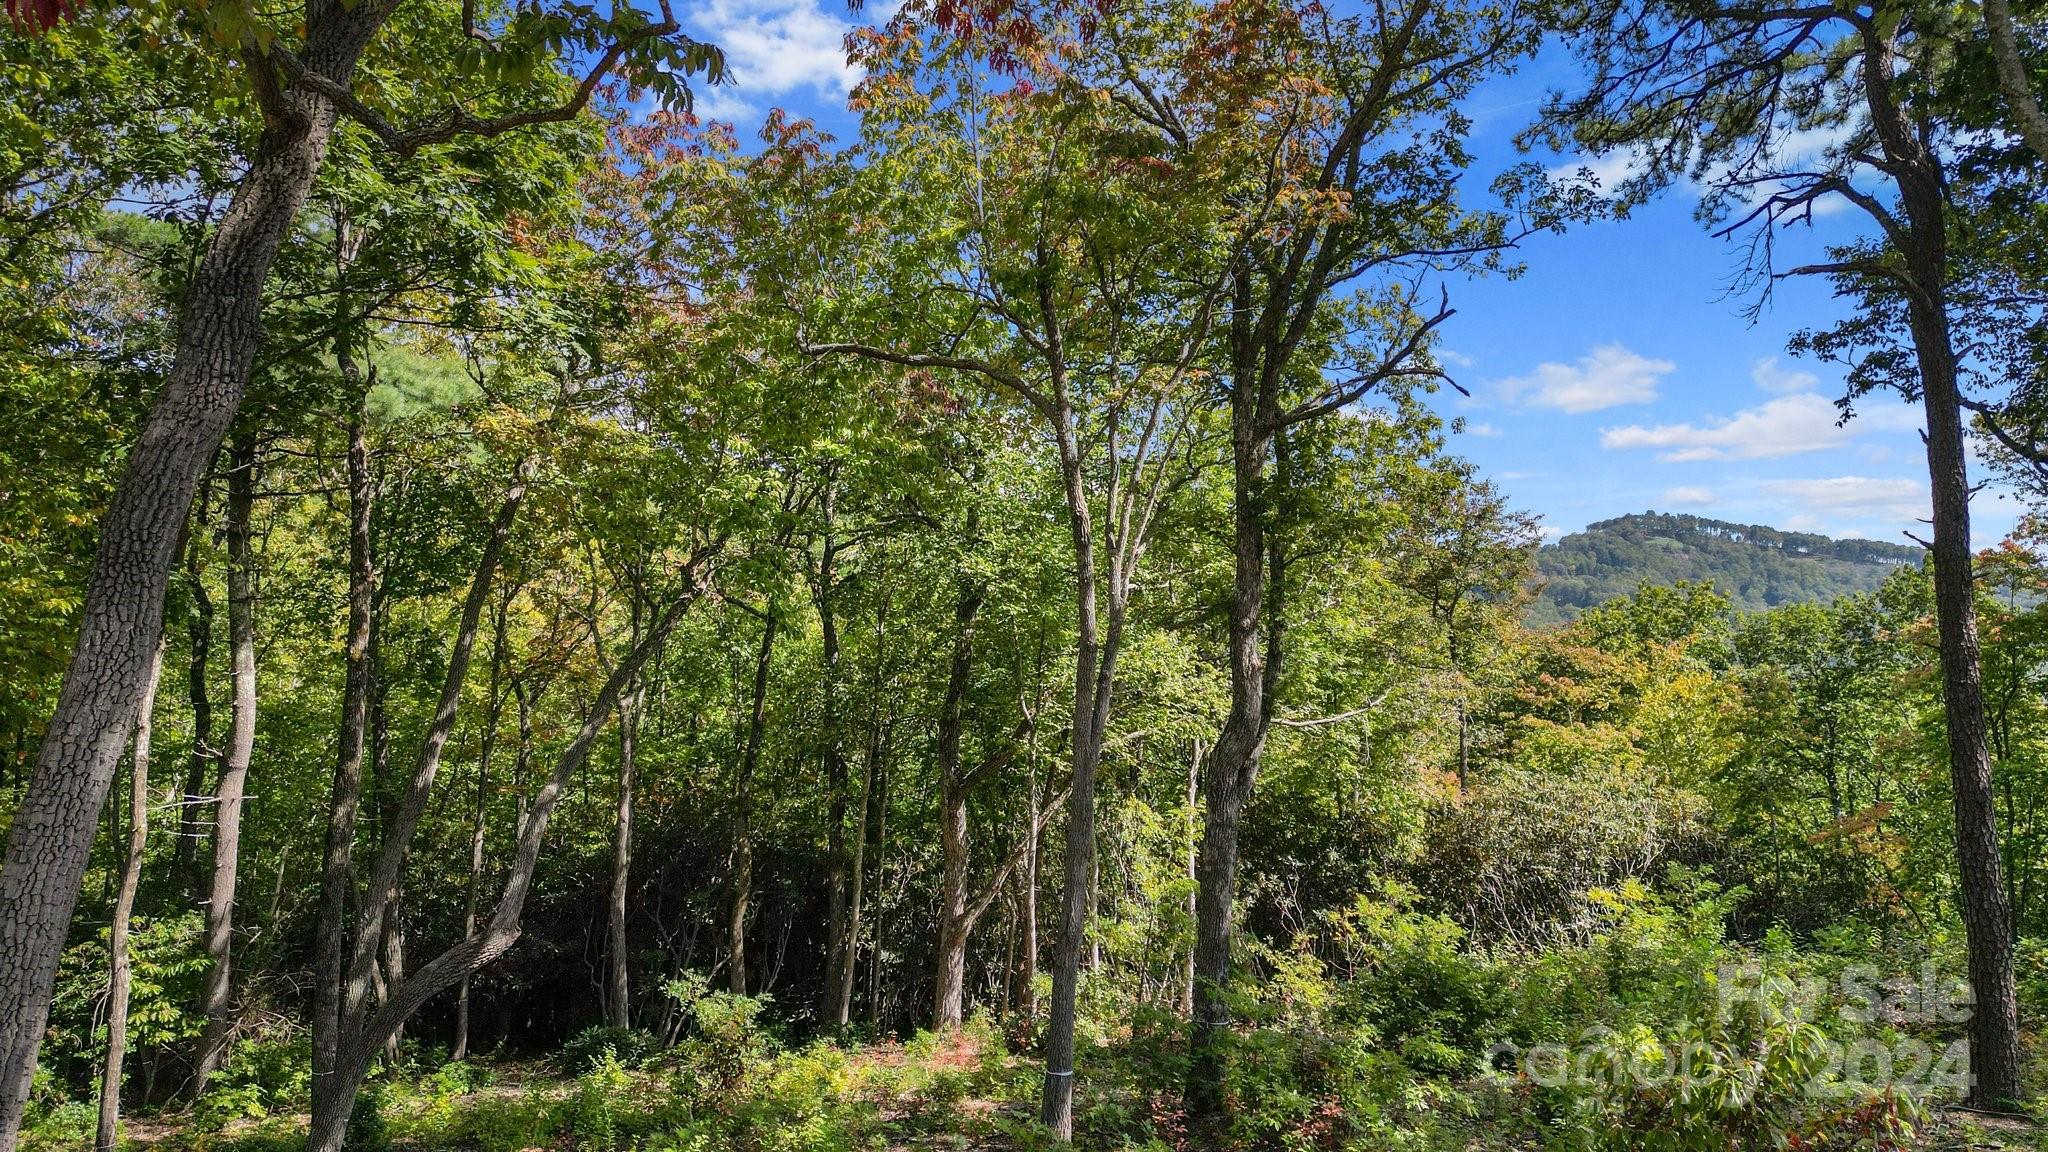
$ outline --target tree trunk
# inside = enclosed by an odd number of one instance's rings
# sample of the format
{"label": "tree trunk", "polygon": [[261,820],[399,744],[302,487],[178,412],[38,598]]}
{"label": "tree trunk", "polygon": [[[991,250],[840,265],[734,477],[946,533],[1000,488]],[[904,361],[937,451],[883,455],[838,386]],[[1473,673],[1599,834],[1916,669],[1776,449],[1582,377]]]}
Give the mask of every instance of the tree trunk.
{"label": "tree trunk", "polygon": [[751,791],[763,735],[765,716],[765,701],[777,622],[772,606],[763,618],[762,636],[752,684],[751,711],[735,783],[734,862],[728,917],[728,986],[734,994],[744,996],[747,992],[745,933],[752,883]]}
{"label": "tree trunk", "polygon": [[1109,714],[1110,690],[1120,638],[1123,595],[1127,592],[1117,572],[1112,570],[1108,637],[1098,632],[1098,580],[1092,517],[1082,475],[1080,449],[1072,412],[1065,404],[1066,388],[1056,332],[1051,355],[1055,393],[1062,399],[1054,420],[1075,563],[1077,642],[1074,665],[1071,752],[1071,809],[1067,823],[1060,928],[1054,944],[1053,986],[1044,1045],[1046,1067],[1041,1103],[1041,1121],[1060,1143],[1071,1142],[1078,987],[1087,934],[1095,856],[1095,776]]}
{"label": "tree trunk", "polygon": [[187,622],[188,639],[187,690],[192,716],[192,735],[184,787],[178,811],[172,875],[180,885],[190,880],[197,887],[193,868],[201,809],[206,800],[205,790],[209,766],[219,757],[213,742],[212,708],[208,681],[215,608],[205,580],[202,560],[209,501],[204,488],[197,499],[196,530],[190,531],[186,549],[186,577],[194,608]]}
{"label": "tree trunk", "polygon": [[[1017,979],[1021,989],[1016,1009],[1027,1020],[1035,1019],[1037,1012],[1036,987],[1039,948],[1038,921],[1038,897],[1041,838],[1038,830],[1034,829],[1026,846],[1022,864],[1019,897],[1019,967]],[[1031,807],[1035,810],[1039,802],[1040,786],[1038,777],[1036,734],[1034,730],[1031,747],[1030,778],[1027,790]]]}
{"label": "tree trunk", "polygon": [[970,852],[967,805],[970,782],[961,764],[965,698],[971,677],[975,620],[986,596],[983,589],[963,583],[956,606],[956,634],[939,724],[937,753],[940,782],[939,819],[943,861],[936,959],[933,1030],[942,1033],[960,1029],[964,1016],[965,957],[972,921],[969,915],[969,876]]}
{"label": "tree trunk", "polygon": [[[331,1038],[315,1044],[315,1057],[331,1055],[339,1063],[325,1075],[337,1085],[348,1082],[345,1073],[362,1034],[353,1024],[371,1014],[366,1007],[376,990],[380,961],[389,995],[379,994],[375,1019],[390,1021],[374,1038],[378,1049],[393,1045],[414,1008],[400,1013],[404,990],[418,985],[406,975],[395,921],[411,839],[430,802],[445,746],[455,727],[461,695],[487,601],[518,511],[526,496],[535,463],[531,457],[519,462],[489,527],[489,533],[463,600],[440,694],[404,793],[392,804],[368,883],[359,898],[350,932],[346,904],[353,887],[349,874],[340,875],[334,892],[323,894],[322,924],[332,928],[335,940],[320,944],[325,962],[345,957],[345,967],[338,973],[321,972],[319,994],[328,996],[327,975],[337,976],[333,1013],[315,1012],[314,1031],[333,1030]],[[330,830],[350,836],[360,799],[361,740],[357,737],[353,770],[345,795],[339,776]],[[362,676],[363,711],[367,714],[374,691],[375,659],[368,647],[374,643],[375,604],[368,609]],[[450,975],[450,987],[461,978],[459,972]],[[616,693],[604,705],[615,707]]]}
{"label": "tree trunk", "polygon": [[[1203,762],[1202,741],[1198,738],[1193,742],[1185,801],[1188,825],[1187,875],[1191,885],[1184,910],[1192,926],[1198,917],[1197,896],[1199,889],[1199,843],[1197,806],[1200,802],[1201,769]],[[1192,1019],[1197,978],[1195,947],[1191,944],[1187,957],[1177,1007],[1182,1014]]]}
{"label": "tree trunk", "polygon": [[869,998],[868,1015],[870,1027],[879,1032],[883,1016],[882,991],[887,918],[886,896],[889,796],[888,751],[891,733],[886,733],[883,744],[884,754],[876,763],[871,781],[871,788],[875,793],[876,908],[868,987]]}
{"label": "tree trunk", "polygon": [[828,796],[827,829],[827,964],[819,1017],[824,1026],[837,1030],[845,1026],[844,1016],[839,1012],[841,959],[852,938],[848,914],[851,864],[846,834],[848,811],[849,774],[841,736],[839,685],[840,640],[835,609],[836,558],[838,545],[832,533],[833,489],[828,478],[820,503],[824,525],[813,593],[821,631],[821,731],[823,764]]}
{"label": "tree trunk", "polygon": [[[385,914],[378,941],[380,980],[378,999],[380,1008],[385,1003],[389,991],[404,981],[406,967],[401,913],[405,891],[402,886],[394,892]],[[402,1021],[384,1041],[383,1058],[387,1072],[396,1072],[400,1062],[400,1048],[404,1031]]]}
{"label": "tree trunk", "polygon": [[[346,1015],[325,1046],[333,1053],[327,1075],[315,1077],[307,1152],[341,1152],[352,1106],[372,1057],[422,1005],[504,954],[520,938],[520,922],[554,807],[588,757],[589,751],[617,708],[625,684],[634,678],[704,590],[704,571],[716,549],[701,550],[693,560],[688,590],[666,605],[656,617],[646,637],[614,669],[593,700],[582,724],[530,805],[519,829],[515,851],[496,905],[479,933],[454,945],[391,988],[387,1001],[373,1012],[363,1013],[362,944],[358,944],[358,966],[339,1000]],[[425,800],[417,777],[401,810],[401,825],[415,819]],[[388,842],[378,860],[377,877],[386,881],[396,850]],[[359,933],[374,936],[374,920],[366,918]],[[389,888],[374,883],[365,902]]]}
{"label": "tree trunk", "polygon": [[[870,816],[882,758],[884,721],[879,692],[875,699],[868,751],[865,757],[862,785],[852,823],[853,835],[849,861],[849,888],[845,939],[833,975],[836,985],[832,1018],[841,1030],[851,1021],[851,1003],[856,982],[865,893],[866,854]],[[877,685],[880,681],[880,658],[877,654]]]}
{"label": "tree trunk", "polygon": [[[480,740],[477,788],[472,813],[469,864],[465,890],[464,941],[476,935],[478,908],[485,858],[487,820],[492,761],[504,700],[502,684],[505,663],[509,611],[513,594],[509,592],[501,598],[494,620],[487,712]],[[466,1060],[469,1052],[471,978],[465,974],[458,986],[455,1019],[455,1034],[450,1057],[453,1062]]]}
{"label": "tree trunk", "polygon": [[232,950],[240,848],[240,826],[248,773],[253,753],[257,704],[254,559],[252,549],[252,517],[258,467],[254,432],[240,432],[231,446],[226,521],[232,700],[229,743],[221,767],[215,798],[214,861],[206,913],[205,947],[210,961],[201,1001],[205,1022],[193,1077],[192,1094],[196,1097],[225,1060],[232,1029]]}
{"label": "tree trunk", "polygon": [[153,711],[164,646],[160,637],[137,717],[132,754],[128,837],[109,935],[110,985],[107,1023],[108,1041],[101,1081],[95,1152],[114,1152],[117,1145],[131,981],[131,969],[128,942],[130,923],[142,872],[149,819],[149,776]]}
{"label": "tree trunk", "polygon": [[851,826],[853,835],[847,862],[848,888],[843,935],[839,938],[834,963],[828,973],[827,1019],[832,1027],[843,1030],[851,1020],[851,1003],[856,980],[863,906],[866,850],[871,803],[882,753],[884,722],[885,656],[890,599],[885,592],[876,623],[875,658],[870,699],[870,721],[862,784]]}
{"label": "tree trunk", "polygon": [[341,1064],[342,986],[347,960],[347,925],[354,885],[353,848],[362,790],[372,687],[370,648],[377,577],[371,545],[376,486],[371,464],[366,391],[357,377],[345,338],[337,342],[337,356],[345,376],[359,387],[350,425],[347,463],[350,514],[348,615],[344,681],[337,764],[331,790],[323,864],[321,904],[317,923],[313,1037],[313,1068],[316,1085],[333,1081]]}
{"label": "tree trunk", "polygon": [[[144,692],[176,544],[204,469],[218,450],[241,403],[261,336],[261,306],[267,274],[319,171],[337,114],[330,100],[301,85],[275,96],[282,114],[271,118],[187,288],[172,365],[105,515],[71,660],[0,866],[0,1152],[14,1151],[68,924],[89,857],[94,828]],[[359,54],[391,11],[389,0],[346,6],[321,2],[310,12],[302,62],[312,71],[346,85]]]}
{"label": "tree trunk", "polygon": [[[373,601],[369,665],[371,678],[369,744],[370,772],[370,795],[377,807],[377,849],[380,860],[396,821],[400,796],[392,784],[390,727],[388,706],[390,682],[384,674],[383,641],[387,625],[387,596],[381,585]],[[362,974],[378,1007],[385,1005],[389,989],[403,978],[402,943],[397,941],[397,910],[403,895],[403,874],[391,889],[371,935],[358,937],[359,960],[364,941],[368,941],[368,968]],[[383,1050],[387,1068],[397,1065],[400,1034],[394,1034]],[[344,982],[345,996],[351,984]]]}
{"label": "tree trunk", "polygon": [[1228,1026],[1227,1005],[1239,831],[1243,810],[1254,788],[1271,717],[1273,687],[1278,674],[1281,631],[1277,608],[1267,620],[1268,576],[1275,602],[1283,585],[1279,551],[1268,538],[1267,467],[1274,457],[1277,428],[1277,367],[1253,348],[1248,318],[1233,329],[1234,383],[1232,391],[1233,591],[1228,629],[1231,706],[1205,769],[1203,831],[1197,862],[1196,932],[1188,1103],[1190,1114],[1200,1124],[1211,1124],[1223,1115],[1224,1070],[1220,1042]]}
{"label": "tree trunk", "polygon": [[645,688],[634,684],[626,693],[619,706],[620,758],[612,870],[608,904],[608,957],[606,1013],[609,1026],[619,1029],[631,1028],[629,955],[626,928],[627,901],[632,855],[634,766],[636,737]]}
{"label": "tree trunk", "polygon": [[2024,61],[2019,52],[2017,34],[2008,0],[1983,0],[1982,7],[1991,45],[1995,69],[2001,91],[2008,103],[2017,132],[2042,162],[2048,163],[2048,117],[2031,88]]}
{"label": "tree trunk", "polygon": [[2010,905],[1999,846],[1991,763],[1986,736],[1972,569],[1967,461],[1953,355],[1948,351],[1946,316],[1921,318],[1914,324],[1928,424],[1926,446],[1933,496],[1933,566],[1956,842],[1974,1007],[1970,1022],[1972,1102],[1987,1108],[2012,1108],[2021,1097],[2020,1058]]}
{"label": "tree trunk", "polygon": [[1967,461],[1957,364],[1949,318],[1946,190],[1939,164],[1890,91],[1895,72],[1890,41],[1866,28],[1861,72],[1873,128],[1895,168],[1901,203],[1910,226],[1901,241],[1912,284],[1905,296],[1927,423],[1925,441],[1931,485],[1935,599],[1957,854],[1974,1007],[1970,1023],[1971,1102],[1989,1108],[2010,1108],[2021,1096],[2017,1001],[2013,960],[2012,913],[2000,855],[1992,763],[1988,748],[1972,561]]}

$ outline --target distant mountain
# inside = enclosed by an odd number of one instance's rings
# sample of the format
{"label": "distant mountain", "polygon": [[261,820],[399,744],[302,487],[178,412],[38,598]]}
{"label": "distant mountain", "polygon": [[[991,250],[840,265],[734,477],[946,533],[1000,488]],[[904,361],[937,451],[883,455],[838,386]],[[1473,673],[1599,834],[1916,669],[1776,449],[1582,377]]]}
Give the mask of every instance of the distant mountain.
{"label": "distant mountain", "polygon": [[1859,539],[1841,539],[1654,511],[1597,522],[1538,550],[1536,566],[1541,590],[1527,611],[1527,622],[1537,627],[1569,622],[1584,609],[1633,591],[1644,582],[1665,586],[1682,580],[1710,581],[1740,609],[1757,610],[1791,602],[1827,600],[1846,593],[1873,590],[1899,565],[1920,562],[1924,551],[1918,547]]}

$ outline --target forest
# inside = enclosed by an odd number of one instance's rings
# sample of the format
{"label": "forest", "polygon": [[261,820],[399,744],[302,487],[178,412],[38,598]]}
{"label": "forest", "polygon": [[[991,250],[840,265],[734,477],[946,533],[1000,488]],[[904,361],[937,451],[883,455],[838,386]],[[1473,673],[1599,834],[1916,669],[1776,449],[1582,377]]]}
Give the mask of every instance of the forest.
{"label": "forest", "polygon": [[1739,610],[1757,611],[1791,603],[1828,601],[1849,593],[1878,591],[1896,566],[1921,563],[1925,551],[1909,544],[1781,531],[1762,525],[1733,523],[1690,515],[1649,512],[1598,521],[1541,548],[1536,555],[1537,593],[1524,612],[1524,622],[1540,628],[1571,621],[1583,610],[1629,594],[1644,582],[1668,586],[1690,581],[1710,583]]}
{"label": "forest", "polygon": [[[707,107],[747,78],[680,0],[7,0],[0,76],[0,1150],[852,1152],[857,1149],[1722,1150],[2048,1147],[2048,622],[2048,380],[2048,7],[2037,0],[920,0],[850,9],[845,129],[777,110],[747,131]],[[1531,240],[1622,227],[1675,187],[1741,259],[1734,304],[1815,282],[1833,316],[1785,349],[1840,372],[1839,419],[1911,405],[1919,546],[1843,545],[1888,567],[1858,591],[1764,608],[1710,578],[1603,591],[1551,628],[1526,623],[1544,524],[1457,447],[1464,286],[1513,291]],[[1544,60],[1548,96],[1515,108],[1522,160],[1482,169],[1471,141],[1481,93]],[[1972,532],[1989,482],[2026,504],[2011,534]],[[1789,260],[1817,215],[1850,240]]]}

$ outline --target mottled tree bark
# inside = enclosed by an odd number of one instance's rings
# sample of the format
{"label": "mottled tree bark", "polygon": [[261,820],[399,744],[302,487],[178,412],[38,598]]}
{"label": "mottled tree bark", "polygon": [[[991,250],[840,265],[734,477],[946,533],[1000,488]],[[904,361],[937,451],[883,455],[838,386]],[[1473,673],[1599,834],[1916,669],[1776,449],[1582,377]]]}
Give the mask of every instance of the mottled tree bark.
{"label": "mottled tree bark", "polygon": [[1110,690],[1121,639],[1122,612],[1128,574],[1111,567],[1109,630],[1105,638],[1098,621],[1098,571],[1092,515],[1082,476],[1081,453],[1073,412],[1067,405],[1062,353],[1055,352],[1055,393],[1060,397],[1053,422],[1059,450],[1075,564],[1077,642],[1073,670],[1073,701],[1071,735],[1071,808],[1068,816],[1059,930],[1053,945],[1053,984],[1044,1043],[1045,1070],[1040,1119],[1058,1141],[1071,1143],[1079,980],[1091,906],[1095,850],[1095,778],[1110,711]]}
{"label": "mottled tree bark", "polygon": [[2048,163],[2048,118],[2030,85],[2024,60],[2019,51],[2019,39],[2008,0],[1983,0],[1982,7],[1991,45],[1998,83],[2010,109],[2015,128],[2031,149],[2044,163]]}
{"label": "mottled tree bark", "polygon": [[[188,284],[172,365],[100,526],[99,543],[70,664],[0,864],[0,1152],[14,1150],[64,939],[90,853],[95,824],[136,717],[162,621],[163,602],[178,540],[202,473],[218,450],[241,404],[261,334],[261,302],[267,274],[317,177],[337,114],[329,98],[298,86],[272,95],[273,112],[250,155],[249,165]],[[349,6],[318,0],[309,11],[302,60],[311,71],[345,85],[364,46],[389,13],[388,0]]]}
{"label": "mottled tree bark", "polygon": [[[1226,994],[1229,973],[1240,821],[1255,784],[1270,723],[1272,682],[1278,671],[1278,638],[1264,636],[1267,557],[1265,488],[1273,441],[1273,408],[1255,378],[1241,380],[1232,395],[1234,578],[1227,639],[1232,703],[1204,774],[1204,825],[1197,861],[1196,939],[1189,1100],[1190,1112],[1206,1122],[1221,1114],[1224,1070],[1218,1044],[1228,1024]],[[1259,371],[1255,358],[1247,374]]]}

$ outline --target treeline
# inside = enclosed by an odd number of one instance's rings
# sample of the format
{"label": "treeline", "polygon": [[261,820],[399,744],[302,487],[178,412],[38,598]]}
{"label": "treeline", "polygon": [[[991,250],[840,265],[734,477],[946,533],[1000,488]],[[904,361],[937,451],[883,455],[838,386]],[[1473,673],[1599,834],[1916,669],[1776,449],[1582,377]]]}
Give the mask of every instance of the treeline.
{"label": "treeline", "polygon": [[1759,610],[1789,603],[1827,600],[1846,593],[1875,591],[1894,567],[1920,562],[1925,550],[1905,545],[1853,538],[1835,539],[1817,534],[1784,532],[1762,525],[1744,525],[1680,514],[1659,514],[1652,512],[1593,522],[1582,532],[1567,534],[1536,553],[1537,592],[1526,614],[1531,626],[1551,626],[1574,619],[1583,610],[1631,592],[1642,583],[1668,586],[1683,581],[1710,582],[1740,609]]}

